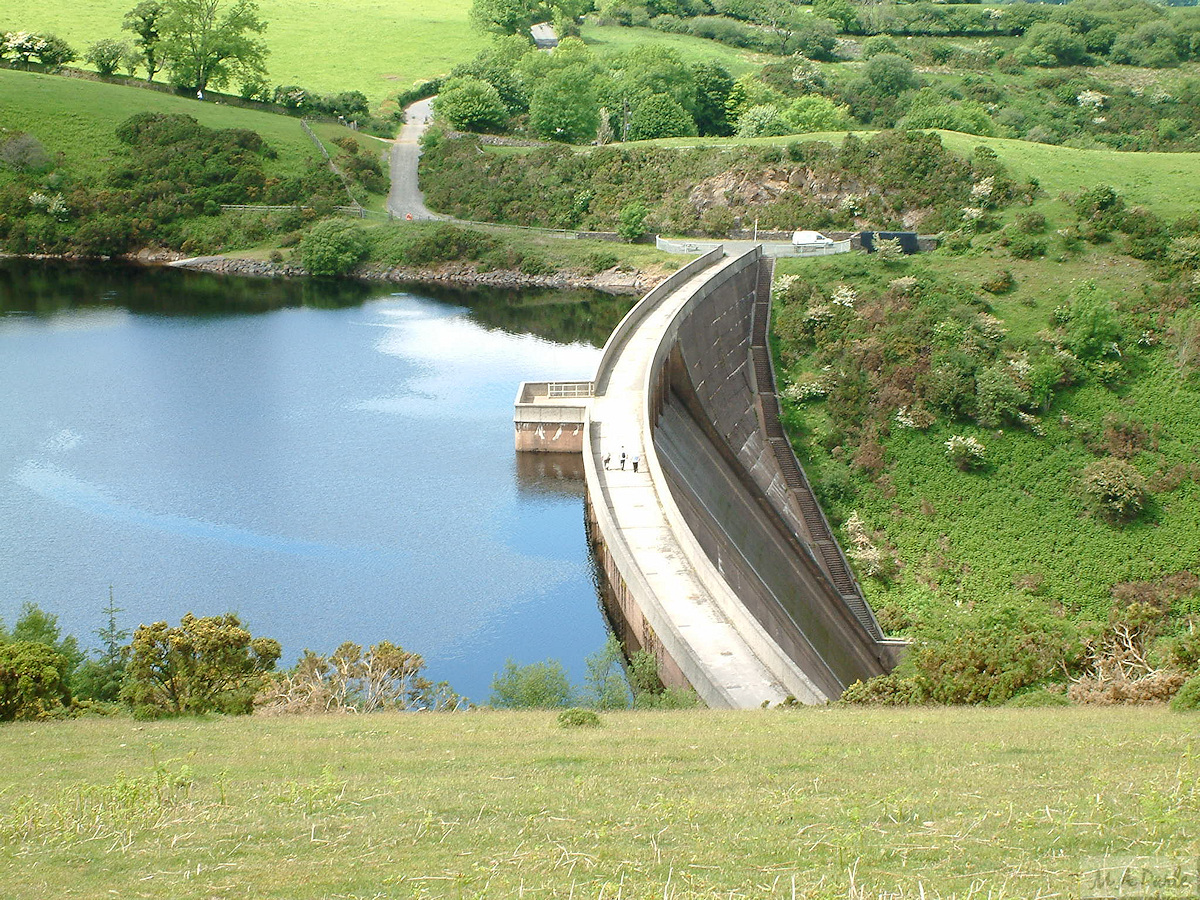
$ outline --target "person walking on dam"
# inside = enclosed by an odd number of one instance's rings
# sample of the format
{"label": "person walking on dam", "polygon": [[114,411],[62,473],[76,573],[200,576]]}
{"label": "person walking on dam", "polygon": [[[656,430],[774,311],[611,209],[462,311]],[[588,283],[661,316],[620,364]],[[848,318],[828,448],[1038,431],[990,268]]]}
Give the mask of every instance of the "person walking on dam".
{"label": "person walking on dam", "polygon": [[631,458],[632,467],[632,471],[636,473],[638,471],[640,460],[640,454],[636,451],[634,451]]}
{"label": "person walking on dam", "polygon": [[619,455],[619,464],[621,470],[625,470],[626,466],[626,462],[627,456],[625,448],[622,445]]}

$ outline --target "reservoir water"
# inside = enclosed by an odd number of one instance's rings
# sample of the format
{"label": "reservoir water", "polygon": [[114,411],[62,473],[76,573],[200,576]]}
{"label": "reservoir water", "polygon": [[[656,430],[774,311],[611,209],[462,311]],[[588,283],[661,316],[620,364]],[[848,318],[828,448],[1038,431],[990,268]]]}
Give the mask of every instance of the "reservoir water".
{"label": "reservoir water", "polygon": [[580,474],[572,457],[518,459],[513,450],[512,402],[520,379],[591,378],[602,342],[630,303],[592,295],[435,293],[342,282],[230,279],[172,270],[0,260],[0,618],[11,626],[26,601],[57,615],[63,630],[94,646],[111,585],[123,625],[236,611],[255,634],[280,639],[288,662],[304,648],[328,653],[346,639],[365,645],[387,639],[426,656],[429,675],[482,702],[493,675],[510,658],[523,663],[558,658],[581,680],[584,660],[607,636],[584,536]]}

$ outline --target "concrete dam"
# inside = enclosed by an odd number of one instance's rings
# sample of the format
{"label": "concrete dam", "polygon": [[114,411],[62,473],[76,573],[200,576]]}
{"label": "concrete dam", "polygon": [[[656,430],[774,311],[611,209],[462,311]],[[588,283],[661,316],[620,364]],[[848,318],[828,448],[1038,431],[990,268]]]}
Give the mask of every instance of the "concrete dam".
{"label": "concrete dam", "polygon": [[836,699],[851,682],[890,672],[903,644],[885,639],[782,431],[768,339],[773,262],[757,248],[730,259],[718,248],[689,263],[644,297],[621,322],[605,346],[594,382],[522,384],[517,398],[515,420],[517,449],[582,451],[589,540],[605,576],[604,597],[610,618],[628,650],[646,649],[655,655],[664,684],[692,687],[711,708],[746,708],[782,702],[789,696],[807,704]]}

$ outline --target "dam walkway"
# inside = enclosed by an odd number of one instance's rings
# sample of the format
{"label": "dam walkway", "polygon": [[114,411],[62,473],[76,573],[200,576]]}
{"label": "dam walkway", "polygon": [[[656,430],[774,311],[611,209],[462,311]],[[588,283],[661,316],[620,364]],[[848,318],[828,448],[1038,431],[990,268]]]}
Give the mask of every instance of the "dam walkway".
{"label": "dam walkway", "polygon": [[550,397],[552,385],[523,384],[514,413],[518,449],[561,450],[568,439],[583,453],[588,534],[602,576],[602,596],[611,620],[627,649],[652,652],[664,685],[691,687],[710,708],[748,708],[785,702],[820,703],[837,698],[850,683],[890,671],[902,646],[884,637],[827,524],[781,429],[767,337],[773,265],[757,247],[730,258],[719,247],[687,264],[643,298],[618,325],[604,348],[594,381],[577,386],[591,398],[566,402]]}
{"label": "dam walkway", "polygon": [[[646,385],[655,352],[667,328],[686,303],[713,274],[706,267],[679,286],[656,297],[618,342],[607,349],[595,385],[583,450],[589,489],[591,510],[608,537],[605,552],[620,558],[619,568],[626,582],[635,581],[643,617],[657,625],[654,635],[681,669],[681,674],[709,706],[742,708],[780,702],[800,690],[804,700],[817,700],[797,668],[787,686],[762,661],[731,622],[727,610],[738,598],[723,595],[696,571],[693,554],[687,552],[666,513],[672,499],[660,490],[661,478],[648,425]],[[634,454],[641,455],[641,464],[635,473],[631,461]],[[621,468],[622,451],[631,459]]]}

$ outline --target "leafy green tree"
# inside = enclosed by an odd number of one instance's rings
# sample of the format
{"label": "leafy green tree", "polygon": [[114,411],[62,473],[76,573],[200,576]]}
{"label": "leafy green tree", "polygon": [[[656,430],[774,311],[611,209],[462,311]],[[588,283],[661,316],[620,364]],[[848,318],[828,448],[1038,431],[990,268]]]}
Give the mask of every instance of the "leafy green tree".
{"label": "leafy green tree", "polygon": [[530,102],[530,125],[538,136],[544,139],[574,143],[583,143],[591,140],[596,136],[600,118],[599,108],[590,73],[581,66],[550,73],[536,89]]}
{"label": "leafy green tree", "polygon": [[799,98],[789,105],[783,116],[794,133],[809,133],[813,132],[839,130],[845,127],[848,113],[845,108],[837,105],[829,98],[816,94],[810,94]]}
{"label": "leafy green tree", "polygon": [[814,0],[812,7],[814,16],[821,17],[833,21],[841,32],[848,33],[855,33],[859,28],[858,12],[847,0]]}
{"label": "leafy green tree", "polygon": [[134,43],[142,55],[141,64],[145,66],[147,74],[147,81],[152,82],[156,73],[163,67],[163,61],[159,50],[161,41],[160,24],[163,14],[163,6],[160,0],[142,0],[137,6],[125,13],[122,28],[134,33]]}
{"label": "leafy green tree", "polygon": [[46,643],[18,640],[0,644],[0,721],[31,720],[42,718],[66,707],[71,702],[65,673],[66,659]]}
{"label": "leafy green tree", "polygon": [[95,42],[87,48],[84,59],[95,66],[99,74],[106,77],[111,76],[116,72],[128,50],[128,44],[114,39],[104,39]]}
{"label": "leafy green tree", "polygon": [[882,53],[872,57],[866,64],[865,71],[867,79],[873,89],[880,95],[893,97],[917,85],[913,64],[903,56],[891,53]]}
{"label": "leafy green tree", "polygon": [[444,84],[435,102],[435,111],[455,129],[476,132],[492,132],[502,130],[507,122],[508,113],[497,89],[490,83],[474,76],[463,76],[450,79]]}
{"label": "leafy green tree", "polygon": [[837,45],[837,26],[828,19],[816,17],[796,27],[792,36],[792,44],[794,51],[811,60],[832,61],[835,57],[834,51]]}
{"label": "leafy green tree", "polygon": [[146,716],[197,714],[214,711],[230,714],[246,713],[251,710],[253,698],[281,655],[280,643],[272,639],[253,637],[235,614],[199,618],[188,612],[177,627],[164,621],[139,626],[134,633],[129,664],[121,697],[134,706],[135,713]]}
{"label": "leafy green tree", "polygon": [[597,652],[588,656],[585,662],[587,671],[588,704],[598,709],[625,709],[630,706],[632,698],[631,690],[625,670],[621,645],[615,636],[610,635],[604,646]]}
{"label": "leafy green tree", "polygon": [[689,113],[672,97],[666,94],[654,94],[636,104],[629,119],[628,140],[644,140],[658,138],[695,135],[697,131],[695,122]]}
{"label": "leafy green tree", "polygon": [[64,637],[58,624],[57,616],[47,613],[32,603],[25,603],[12,631],[5,635],[0,632],[0,644],[4,641],[38,643],[49,647],[63,659],[63,682],[69,683],[75,671],[85,658],[75,638],[69,635]]}
{"label": "leafy green tree", "polygon": [[628,242],[633,242],[646,233],[646,219],[649,213],[648,209],[641,203],[631,203],[622,208],[619,214],[617,230],[621,237]]}
{"label": "leafy green tree", "polygon": [[478,28],[503,34],[527,35],[532,25],[545,21],[575,22],[593,7],[592,0],[473,0],[470,12],[471,20]]}
{"label": "leafy green tree", "polygon": [[85,660],[75,674],[72,684],[75,695],[82,699],[114,702],[118,700],[129,657],[130,649],[127,643],[130,633],[127,629],[119,628],[116,615],[123,610],[116,608],[111,586],[109,600],[104,610],[107,618],[106,625],[96,632],[101,641],[100,657]]}
{"label": "leafy green tree", "polygon": [[788,134],[791,130],[776,106],[764,104],[751,107],[740,116],[738,122],[738,137],[778,136]]}
{"label": "leafy green tree", "polygon": [[734,130],[728,119],[727,106],[734,83],[732,76],[725,68],[714,60],[693,65],[693,76],[696,87],[695,120],[700,136],[727,136],[732,134]]}
{"label": "leafy green tree", "polygon": [[1014,54],[1018,61],[1024,64],[1045,67],[1080,65],[1090,60],[1083,39],[1068,27],[1059,23],[1043,22],[1035,25],[1027,31],[1023,42]]}
{"label": "leafy green tree", "polygon": [[162,0],[163,12],[158,26],[161,34],[161,55],[169,61],[173,83],[201,91],[211,86],[219,88],[236,76],[241,78],[264,73],[267,48],[257,37],[266,29],[266,22],[261,19],[256,0],[233,0],[224,6],[222,0]]}
{"label": "leafy green tree", "polygon": [[574,690],[560,661],[552,660],[522,666],[508,659],[503,670],[493,678],[490,705],[500,708],[556,708],[572,706]]}
{"label": "leafy green tree", "polygon": [[492,46],[479,53],[471,62],[457,66],[451,73],[452,77],[473,76],[489,83],[496,89],[509,115],[520,115],[528,110],[529,98],[526,86],[518,71],[518,67],[525,56],[535,52],[528,41],[517,35],[495,37]]}
{"label": "leafy green tree", "polygon": [[672,99],[690,115],[695,107],[697,96],[693,72],[676,50],[659,45],[646,44],[638,46],[610,59],[611,78],[607,80],[601,100],[610,110],[620,110],[626,102],[635,108],[643,99],[655,95],[666,95]]}
{"label": "leafy green tree", "polygon": [[330,218],[322,221],[313,226],[300,242],[298,249],[302,264],[310,274],[325,276],[339,276],[347,274],[360,262],[367,252],[367,246],[361,230],[352,223],[343,219]]}

